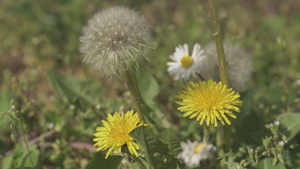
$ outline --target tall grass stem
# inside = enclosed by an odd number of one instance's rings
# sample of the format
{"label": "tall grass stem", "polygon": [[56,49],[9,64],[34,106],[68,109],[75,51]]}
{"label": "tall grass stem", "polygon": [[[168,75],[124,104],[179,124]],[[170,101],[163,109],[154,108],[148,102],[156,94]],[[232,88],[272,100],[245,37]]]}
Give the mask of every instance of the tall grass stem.
{"label": "tall grass stem", "polygon": [[[219,65],[220,76],[221,82],[229,87],[228,77],[226,65],[224,49],[223,45],[223,41],[222,37],[221,30],[217,14],[217,11],[215,7],[214,0],[208,0],[209,5],[210,9],[213,26],[213,35],[215,39],[218,57]],[[231,126],[229,125],[225,125],[224,128],[224,142],[223,149],[224,149],[223,154],[222,152],[223,151],[219,150],[219,156],[223,155],[224,152],[225,153],[226,153],[230,150],[231,146],[231,134],[232,136],[231,130]],[[217,139],[217,141],[223,141],[218,139]],[[220,145],[222,143],[217,143],[218,146],[218,144]],[[220,130],[216,130],[219,132],[220,132]]]}

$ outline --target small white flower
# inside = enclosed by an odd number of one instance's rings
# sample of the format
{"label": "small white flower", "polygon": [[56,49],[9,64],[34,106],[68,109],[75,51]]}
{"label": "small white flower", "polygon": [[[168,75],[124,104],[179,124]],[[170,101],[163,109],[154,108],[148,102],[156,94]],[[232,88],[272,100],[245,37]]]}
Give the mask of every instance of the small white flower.
{"label": "small white flower", "polygon": [[204,52],[201,48],[199,44],[196,43],[194,46],[193,51],[191,56],[189,55],[188,46],[187,44],[181,45],[175,48],[175,50],[174,54],[169,56],[171,60],[176,61],[174,62],[167,62],[168,68],[167,72],[171,75],[175,75],[174,80],[178,80],[180,78],[184,79],[185,81],[189,79],[192,76],[196,75],[196,73],[200,73],[200,69],[203,65],[203,62],[202,62],[205,57]]}
{"label": "small white flower", "polygon": [[285,142],[284,141],[280,141],[279,140],[278,145],[283,146],[285,145]]}
{"label": "small white flower", "polygon": [[217,148],[211,144],[209,144],[205,142],[200,142],[200,143],[196,141],[192,142],[189,140],[186,141],[188,142],[180,142],[181,147],[183,151],[182,152],[178,154],[177,158],[183,160],[185,164],[189,167],[195,167],[200,166],[200,161],[205,160],[209,160],[214,158],[217,150]]}

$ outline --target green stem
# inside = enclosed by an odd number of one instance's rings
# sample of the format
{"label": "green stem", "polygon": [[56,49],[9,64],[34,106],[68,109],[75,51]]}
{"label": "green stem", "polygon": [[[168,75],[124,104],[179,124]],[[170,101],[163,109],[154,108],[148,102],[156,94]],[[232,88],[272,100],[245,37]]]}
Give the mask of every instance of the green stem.
{"label": "green stem", "polygon": [[[222,126],[218,126],[216,129],[216,143],[218,151],[218,153],[219,157],[224,155],[223,144],[223,128]],[[219,169],[220,168],[225,168],[223,167],[225,163],[224,164],[224,159],[222,159],[221,161],[221,165],[220,163],[217,168]]]}
{"label": "green stem", "polygon": [[[211,15],[213,24],[213,28],[214,34],[217,50],[219,64],[220,78],[222,83],[228,87],[229,87],[228,76],[226,66],[225,55],[224,51],[223,42],[221,31],[217,15],[217,12],[214,4],[214,0],[208,0],[210,8]],[[225,125],[224,128],[224,151],[225,153],[229,151],[231,147],[231,126],[229,125]]]}
{"label": "green stem", "polygon": [[204,132],[203,136],[204,134],[203,138],[203,142],[204,142],[208,143],[209,141],[209,126],[208,126],[204,124],[203,126],[204,128]]}
{"label": "green stem", "polygon": [[224,51],[222,35],[221,36],[221,31],[217,15],[217,13],[216,9],[214,5],[214,0],[208,0],[210,8],[213,25],[213,29],[214,33],[213,35],[215,38],[219,63],[220,78],[222,83],[228,86],[229,82],[228,83],[228,78],[226,66],[225,55]]}
{"label": "green stem", "polygon": [[19,120],[18,125],[18,129],[20,133],[25,144],[26,148],[28,152],[29,157],[32,165],[33,168],[34,166],[33,159],[32,159],[29,147],[28,142],[24,134],[23,124],[21,120]]}
{"label": "green stem", "polygon": [[140,122],[145,122],[145,120],[143,114],[141,101],[139,93],[133,78],[132,74],[130,70],[128,70],[127,72],[126,70],[127,83],[133,97],[134,101],[137,111]]}
{"label": "green stem", "polygon": [[224,155],[223,146],[223,133],[222,126],[219,126],[215,129],[217,130],[216,137],[216,142],[219,153],[219,157],[220,156]]}

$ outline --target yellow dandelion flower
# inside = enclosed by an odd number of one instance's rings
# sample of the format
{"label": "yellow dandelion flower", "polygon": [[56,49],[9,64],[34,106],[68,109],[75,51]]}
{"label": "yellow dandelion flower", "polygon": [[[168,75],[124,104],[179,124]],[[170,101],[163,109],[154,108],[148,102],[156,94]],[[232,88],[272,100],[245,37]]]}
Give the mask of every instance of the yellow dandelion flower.
{"label": "yellow dandelion flower", "polygon": [[191,87],[186,87],[186,89],[184,90],[176,97],[183,100],[175,102],[181,106],[177,109],[184,113],[183,117],[191,116],[189,118],[191,119],[197,116],[197,120],[201,126],[206,119],[206,125],[208,126],[212,123],[216,128],[217,124],[217,118],[224,126],[226,122],[229,126],[231,123],[227,117],[228,116],[233,117],[231,118],[236,118],[236,114],[235,116],[231,111],[240,112],[240,109],[236,106],[242,106],[242,101],[238,98],[241,98],[239,94],[232,91],[232,88],[227,88],[227,86],[222,84],[221,82],[217,83],[210,80],[206,81],[208,82],[191,83]]}
{"label": "yellow dandelion flower", "polygon": [[144,124],[140,123],[140,122],[137,114],[136,113],[135,115],[133,110],[129,111],[125,114],[122,111],[122,115],[118,114],[120,113],[115,112],[113,116],[109,113],[108,116],[107,121],[103,120],[102,119],[103,127],[97,127],[96,131],[99,131],[94,134],[95,138],[92,140],[97,143],[93,145],[98,147],[97,151],[109,149],[108,150],[105,158],[107,158],[111,152],[115,153],[117,152],[121,153],[121,147],[126,144],[129,151],[129,152],[137,157],[138,156],[137,151],[139,147],[135,142],[133,138],[129,135],[130,132],[136,128]]}

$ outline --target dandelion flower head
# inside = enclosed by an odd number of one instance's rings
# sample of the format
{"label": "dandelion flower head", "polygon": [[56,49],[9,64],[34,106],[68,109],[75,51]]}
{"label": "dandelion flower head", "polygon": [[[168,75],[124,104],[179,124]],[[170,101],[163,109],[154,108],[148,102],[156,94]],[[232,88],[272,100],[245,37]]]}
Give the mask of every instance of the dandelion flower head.
{"label": "dandelion flower head", "polygon": [[188,46],[187,44],[181,45],[175,48],[175,52],[174,54],[169,56],[171,60],[175,61],[173,62],[167,62],[168,68],[167,72],[171,75],[175,75],[174,80],[178,80],[180,78],[184,79],[185,81],[189,79],[190,77],[195,75],[196,73],[200,73],[200,68],[204,66],[202,61],[205,58],[204,53],[199,44],[196,43],[194,46],[193,51],[191,56],[189,55]]}
{"label": "dandelion flower head", "polygon": [[100,151],[108,149],[107,153],[105,158],[107,158],[111,152],[115,153],[117,152],[121,153],[121,147],[126,144],[127,147],[129,151],[132,155],[138,156],[137,149],[138,151],[139,147],[135,142],[134,140],[129,134],[131,131],[140,126],[143,125],[139,120],[138,115],[132,110],[128,111],[125,115],[122,111],[122,115],[116,112],[115,113],[114,115],[108,114],[108,116],[107,121],[103,120],[102,119],[103,127],[97,127],[96,131],[99,131],[94,134],[95,138],[92,140],[97,143],[93,145],[98,147],[97,151]]}
{"label": "dandelion flower head", "polygon": [[84,57],[83,61],[90,64],[94,69],[99,70],[101,76],[119,77],[127,70],[131,70],[133,66],[138,70],[138,62],[143,58],[147,58],[146,56],[150,50],[152,43],[150,32],[150,28],[143,16],[142,16],[137,12],[126,7],[118,6],[120,7],[112,7],[95,14],[88,22],[88,23],[83,29],[83,34],[80,38],[80,46],[79,51],[82,53]]}
{"label": "dandelion flower head", "polygon": [[212,123],[216,128],[217,124],[217,120],[221,122],[224,126],[226,122],[229,126],[231,123],[227,117],[228,116],[233,117],[231,118],[236,118],[232,111],[239,112],[241,110],[236,106],[241,106],[242,102],[239,94],[232,91],[232,88],[227,88],[227,86],[222,84],[221,82],[217,83],[210,80],[202,82],[196,83],[191,82],[191,86],[186,88],[178,94],[177,98],[182,100],[175,102],[181,106],[177,109],[184,113],[183,117],[191,116],[189,118],[191,119],[195,117],[201,126],[205,119],[207,127]]}
{"label": "dandelion flower head", "polygon": [[180,142],[180,145],[182,149],[182,152],[179,153],[177,157],[179,159],[183,160],[185,164],[189,167],[198,167],[200,166],[200,162],[204,160],[210,160],[214,158],[216,154],[217,149],[214,145],[204,142],[200,142],[200,143],[197,141],[192,142],[189,140],[186,141],[188,142]]}

